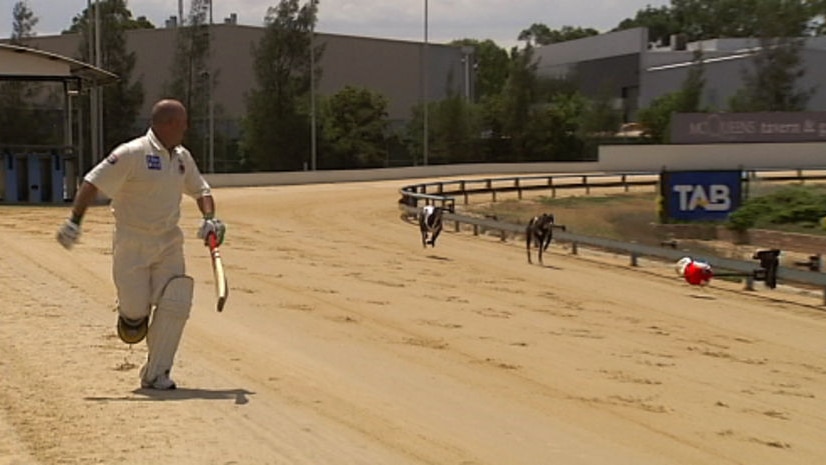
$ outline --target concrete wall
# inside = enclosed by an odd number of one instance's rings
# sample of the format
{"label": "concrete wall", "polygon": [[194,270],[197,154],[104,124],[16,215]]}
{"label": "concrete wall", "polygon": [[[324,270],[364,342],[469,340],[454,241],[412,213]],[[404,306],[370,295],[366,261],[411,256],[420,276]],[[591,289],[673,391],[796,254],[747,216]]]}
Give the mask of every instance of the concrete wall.
{"label": "concrete wall", "polygon": [[663,168],[675,170],[780,169],[788,170],[821,168],[826,170],[826,143],[794,143],[790,144],[727,144],[705,145],[621,145],[600,147],[599,162],[562,162],[436,165],[359,170],[346,170],[212,174],[205,175],[213,187],[234,187],[371,181],[415,179],[426,179],[439,180],[454,177],[489,175],[493,176],[562,174],[569,173],[620,173],[643,172],[659,173]]}
{"label": "concrete wall", "polygon": [[459,176],[498,175],[522,175],[526,176],[551,173],[589,173],[598,171],[598,164],[594,162],[570,162],[555,163],[542,163],[465,164],[424,166],[359,170],[341,170],[319,171],[248,173],[208,174],[204,175],[213,187],[243,187],[277,185],[292,185],[305,184],[415,179],[431,179],[436,180]]}
{"label": "concrete wall", "polygon": [[598,167],[599,171],[659,171],[664,167],[672,170],[753,169],[778,169],[821,168],[826,167],[826,143],[809,143],[763,144],[669,145],[628,145],[600,146]]}

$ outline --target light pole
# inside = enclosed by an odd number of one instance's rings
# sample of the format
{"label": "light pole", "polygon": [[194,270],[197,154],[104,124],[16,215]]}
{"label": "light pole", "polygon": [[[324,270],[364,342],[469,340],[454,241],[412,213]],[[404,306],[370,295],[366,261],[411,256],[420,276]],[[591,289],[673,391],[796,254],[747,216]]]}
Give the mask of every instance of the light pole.
{"label": "light pole", "polygon": [[311,171],[316,171],[317,167],[316,122],[315,82],[315,54],[314,39],[315,33],[314,31],[316,19],[316,10],[317,0],[311,0],[312,20],[310,34],[310,112],[311,126],[310,130],[311,160]]}
{"label": "light pole", "polygon": [[427,54],[428,48],[428,0],[424,0],[424,34],[422,75],[423,97],[423,164],[428,165],[428,79],[428,58]]}
{"label": "light pole", "polygon": [[[209,71],[207,71],[208,84],[208,118],[209,126],[208,130],[209,134],[209,146],[208,150],[209,164],[209,173],[214,173],[214,99],[213,74]],[[209,63],[207,66],[212,62],[211,56],[212,46],[213,20],[213,0],[209,0],[209,52],[208,57]]]}

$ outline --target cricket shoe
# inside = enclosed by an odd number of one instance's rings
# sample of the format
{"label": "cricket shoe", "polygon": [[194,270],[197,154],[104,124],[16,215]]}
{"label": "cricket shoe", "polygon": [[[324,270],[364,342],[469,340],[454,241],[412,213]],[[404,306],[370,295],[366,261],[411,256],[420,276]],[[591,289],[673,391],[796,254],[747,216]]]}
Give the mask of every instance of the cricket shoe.
{"label": "cricket shoe", "polygon": [[148,317],[135,320],[128,319],[119,315],[117,323],[117,333],[122,341],[128,344],[136,344],[142,341],[146,336],[148,332]]}
{"label": "cricket shoe", "polygon": [[144,389],[169,390],[173,390],[177,387],[175,382],[170,378],[168,370],[163,372],[154,379],[150,381],[145,379],[144,375],[146,366],[144,366],[141,371],[141,387]]}

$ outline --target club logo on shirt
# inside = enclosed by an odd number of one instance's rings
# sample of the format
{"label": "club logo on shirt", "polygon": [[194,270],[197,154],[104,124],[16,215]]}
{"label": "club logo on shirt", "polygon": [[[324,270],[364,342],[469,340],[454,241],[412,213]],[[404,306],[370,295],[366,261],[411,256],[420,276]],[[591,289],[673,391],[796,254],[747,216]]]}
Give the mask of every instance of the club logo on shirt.
{"label": "club logo on shirt", "polygon": [[113,153],[111,153],[106,159],[107,162],[112,165],[116,164],[119,158],[117,154]]}
{"label": "club logo on shirt", "polygon": [[162,164],[160,156],[152,154],[147,154],[146,157],[147,169],[152,170],[162,170]]}
{"label": "club logo on shirt", "polygon": [[185,169],[184,163],[179,161],[178,166],[179,174],[184,175],[186,170]]}

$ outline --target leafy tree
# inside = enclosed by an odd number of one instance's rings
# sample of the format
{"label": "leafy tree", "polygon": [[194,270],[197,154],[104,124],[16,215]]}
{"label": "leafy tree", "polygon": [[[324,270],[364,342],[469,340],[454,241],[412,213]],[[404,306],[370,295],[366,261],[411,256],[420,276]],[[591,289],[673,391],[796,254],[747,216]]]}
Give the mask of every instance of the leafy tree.
{"label": "leafy tree", "polygon": [[[148,29],[155,29],[155,26],[144,16],[140,16],[136,18],[132,18],[132,13],[128,9],[126,12],[126,16],[120,18],[121,23],[120,26],[125,30]],[[86,11],[72,18],[72,23],[69,28],[62,31],[62,34],[70,34],[82,32],[82,24],[87,20]],[[103,0],[103,2],[110,1],[108,0]],[[124,5],[127,3],[123,0]]]}
{"label": "leafy tree", "polygon": [[556,43],[579,39],[599,35],[599,31],[592,28],[575,27],[566,25],[560,29],[551,31],[551,35],[550,42],[542,43],[542,45],[547,45],[552,43]]}
{"label": "leafy tree", "polygon": [[703,61],[703,50],[698,50],[693,53],[693,65],[689,68],[687,76],[681,87],[680,110],[686,112],[694,112],[703,111],[702,106],[702,96],[705,86],[705,71]]}
{"label": "leafy tree", "polygon": [[725,38],[748,37],[754,36],[756,19],[754,14],[756,3],[763,0],[672,0],[671,13],[682,31],[691,41],[718,38]]}
{"label": "leafy tree", "polygon": [[670,124],[672,115],[680,110],[682,98],[680,90],[672,93],[665,94],[658,97],[653,100],[648,107],[640,109],[638,113],[638,119],[644,129],[644,135],[655,143],[667,143],[669,139]]}
{"label": "leafy tree", "polygon": [[387,154],[386,140],[388,128],[387,98],[367,89],[348,86],[321,103],[322,131],[323,161],[326,169],[384,166]]}
{"label": "leafy tree", "polygon": [[532,107],[523,136],[524,142],[524,154],[519,158],[534,161],[567,160],[575,160],[580,158],[583,146],[580,135],[582,131],[581,127],[582,115],[586,110],[588,104],[587,100],[579,92],[561,92],[550,96],[550,100],[545,104]]}
{"label": "leafy tree", "polygon": [[132,76],[136,61],[136,53],[127,51],[125,31],[135,25],[131,12],[127,7],[125,0],[104,0],[91,5],[91,11],[84,11],[73,18],[71,30],[81,33],[81,38],[78,52],[82,61],[92,62],[89,49],[92,38],[93,25],[88,22],[90,12],[94,16],[94,10],[99,4],[101,53],[100,60],[100,67],[117,75],[119,79],[116,83],[103,88],[103,129],[104,151],[110,150],[124,141],[134,137],[136,119],[144,98],[143,86],[139,80],[134,81]]}
{"label": "leafy tree", "polygon": [[600,32],[592,28],[585,28],[569,26],[567,25],[558,30],[552,30],[547,25],[540,23],[534,23],[528,28],[520,32],[517,39],[531,45],[545,45],[579,39],[592,36],[598,35]]}
{"label": "leafy tree", "polygon": [[752,60],[753,69],[744,69],[743,76],[744,86],[731,98],[729,104],[732,111],[800,111],[805,109],[809,99],[813,93],[813,89],[798,90],[796,82],[806,74],[800,54],[804,45],[803,35],[808,32],[810,15],[809,7],[799,2],[785,2],[781,0],[766,0],[758,5],[758,12],[762,15],[771,15],[772,20],[759,23],[759,48]]}
{"label": "leafy tree", "polygon": [[23,45],[23,40],[35,36],[34,28],[39,21],[39,18],[35,16],[33,12],[25,0],[19,0],[13,6],[12,15],[13,19],[12,30],[12,34],[10,38],[10,43],[14,45]]}
{"label": "leafy tree", "polygon": [[551,30],[547,25],[540,23],[533,23],[530,27],[520,32],[517,38],[520,41],[525,41],[527,45],[533,46],[538,45],[542,45],[546,43],[550,43]]}
{"label": "leafy tree", "polygon": [[617,132],[622,121],[621,112],[614,107],[614,103],[609,92],[601,92],[596,98],[586,101],[582,106],[581,112],[578,118],[579,124],[579,136],[584,139],[596,135],[604,135],[608,134],[612,135]]}
{"label": "leafy tree", "polygon": [[[786,29],[785,35],[792,37],[804,34],[811,23],[823,14],[823,0],[672,0],[672,14],[681,30],[688,35],[689,40],[699,40],[715,38],[739,38],[764,36],[767,28],[775,28],[779,26]],[[796,22],[792,28],[786,27]]]}
{"label": "leafy tree", "polygon": [[[316,21],[317,2],[313,1],[300,7],[297,0],[282,0],[277,7],[270,7],[265,18],[265,32],[259,43],[253,48],[255,80],[258,86],[247,95],[247,118],[244,125],[243,148],[255,168],[262,170],[300,170],[308,159],[309,149],[309,122],[307,101],[311,82],[310,73],[319,71],[310,69],[310,36]],[[324,49],[317,45],[313,51],[317,64]]]}
{"label": "leafy tree", "polygon": [[648,28],[648,37],[649,41],[665,44],[669,43],[671,35],[677,33],[681,32],[680,27],[676,19],[671,10],[668,6],[654,7],[649,5],[642,9],[637,11],[636,15],[633,19],[629,18],[623,20],[613,31],[618,31],[640,27],[644,27]]}
{"label": "leafy tree", "polygon": [[823,22],[819,20],[826,11],[826,3],[822,0],[671,0],[671,5],[657,8],[650,6],[638,11],[635,17],[623,20],[614,30],[620,30],[643,26],[649,28],[649,40],[667,43],[671,34],[681,33],[686,35],[687,40],[692,41],[719,38],[739,38],[758,37],[765,26],[773,23],[788,10],[796,10],[802,12],[806,23],[812,23],[823,28]]}
{"label": "leafy tree", "polygon": [[479,149],[481,153],[482,161],[493,162],[508,161],[511,155],[511,137],[505,133],[505,97],[501,94],[485,96],[478,105],[478,113],[481,127],[480,138],[481,139]]}
{"label": "leafy tree", "polygon": [[193,0],[190,5],[190,12],[181,26],[176,29],[176,50],[171,65],[171,82],[166,84],[165,93],[169,96],[178,99],[187,107],[190,127],[185,137],[184,144],[192,149],[194,157],[202,168],[206,166],[208,149],[206,137],[208,133],[209,94],[213,91],[217,73],[211,70],[208,65],[211,43],[208,16],[209,0]]}
{"label": "leafy tree", "polygon": [[446,162],[457,163],[476,161],[476,149],[480,128],[478,121],[476,106],[471,103],[456,93],[453,93],[436,105],[433,114],[432,134],[434,140],[431,146],[434,160],[442,159]]}
{"label": "leafy tree", "polygon": [[463,46],[471,46],[475,48],[474,59],[475,57],[475,88],[474,101],[478,101],[486,96],[499,94],[502,90],[507,79],[509,60],[508,52],[489,39],[483,41],[479,41],[474,39],[464,39],[453,41],[450,45]]}
{"label": "leafy tree", "polygon": [[531,107],[538,101],[537,94],[538,83],[537,72],[538,64],[534,58],[534,48],[528,44],[523,50],[512,49],[509,76],[502,94],[502,117],[504,134],[511,137],[516,157],[515,161],[519,161],[526,156],[526,144],[525,131],[531,116]]}
{"label": "leafy tree", "polygon": [[645,129],[645,136],[657,143],[666,143],[669,139],[671,118],[674,113],[681,112],[696,112],[703,111],[701,104],[702,93],[705,86],[704,69],[702,59],[702,50],[694,53],[694,63],[691,67],[685,80],[679,90],[659,97],[652,101],[649,106],[639,111],[638,119]]}
{"label": "leafy tree", "polygon": [[[0,140],[7,144],[22,144],[36,142],[43,143],[45,134],[38,134],[38,129],[43,127],[36,123],[36,115],[32,108],[32,100],[38,91],[39,87],[31,82],[21,81],[6,81],[0,83]],[[35,35],[34,28],[37,23],[38,19],[25,1],[19,1],[14,4],[12,12],[13,17],[12,32],[10,43],[16,45],[24,45],[27,40]]]}

